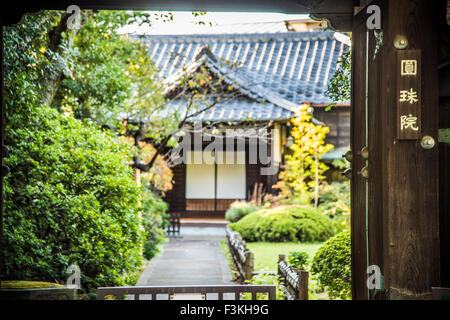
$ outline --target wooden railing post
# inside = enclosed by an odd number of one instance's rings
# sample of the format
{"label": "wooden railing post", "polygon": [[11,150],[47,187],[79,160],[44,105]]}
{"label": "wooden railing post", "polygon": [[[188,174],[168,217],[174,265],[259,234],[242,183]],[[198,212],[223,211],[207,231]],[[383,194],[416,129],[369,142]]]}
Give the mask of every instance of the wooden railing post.
{"label": "wooden railing post", "polygon": [[240,235],[240,234],[228,228],[227,227],[226,232],[227,238],[230,252],[237,269],[238,269],[241,281],[242,282],[246,280],[251,280],[253,275],[254,267],[254,256],[246,246],[245,242]]}
{"label": "wooden railing post", "polygon": [[253,253],[247,250],[245,253],[245,261],[244,266],[245,280],[251,280],[252,276],[253,276],[254,262],[254,258]]}
{"label": "wooden railing post", "polygon": [[282,254],[279,254],[279,257],[277,265],[278,269],[278,274],[280,275],[282,274],[280,270],[279,264],[281,261],[285,261],[286,259],[286,255]]}
{"label": "wooden railing post", "polygon": [[296,271],[298,275],[298,300],[308,300],[308,287],[309,273],[306,271],[298,269],[296,269]]}
{"label": "wooden railing post", "polygon": [[309,272],[295,268],[289,265],[286,261],[286,256],[283,254],[279,254],[278,265],[278,272],[280,284],[280,288],[284,291],[287,300],[308,300],[308,288]]}

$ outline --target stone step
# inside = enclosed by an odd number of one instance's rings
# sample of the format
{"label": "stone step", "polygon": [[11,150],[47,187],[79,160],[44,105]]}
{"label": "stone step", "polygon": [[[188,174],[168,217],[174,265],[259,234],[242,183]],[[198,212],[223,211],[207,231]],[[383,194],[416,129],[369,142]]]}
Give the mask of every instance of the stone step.
{"label": "stone step", "polygon": [[180,221],[181,227],[185,226],[188,227],[216,227],[225,228],[229,222],[223,219],[183,219],[183,217]]}

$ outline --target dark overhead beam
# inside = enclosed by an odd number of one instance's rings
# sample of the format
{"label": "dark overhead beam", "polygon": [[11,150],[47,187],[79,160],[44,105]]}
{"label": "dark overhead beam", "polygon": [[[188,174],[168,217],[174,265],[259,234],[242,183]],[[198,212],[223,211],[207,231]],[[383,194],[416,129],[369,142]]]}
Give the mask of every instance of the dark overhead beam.
{"label": "dark overhead beam", "polygon": [[330,15],[344,15],[353,14],[354,0],[255,0],[191,0],[187,1],[179,0],[106,0],[95,1],[83,0],[79,1],[73,0],[51,0],[33,1],[19,0],[14,2],[14,8],[10,8],[2,7],[0,15],[2,25],[6,25],[17,23],[25,13],[37,12],[46,9],[52,9],[63,10],[72,5],[78,5],[81,9],[132,10],[150,10],[173,11],[209,11],[274,12],[298,14],[316,13]]}

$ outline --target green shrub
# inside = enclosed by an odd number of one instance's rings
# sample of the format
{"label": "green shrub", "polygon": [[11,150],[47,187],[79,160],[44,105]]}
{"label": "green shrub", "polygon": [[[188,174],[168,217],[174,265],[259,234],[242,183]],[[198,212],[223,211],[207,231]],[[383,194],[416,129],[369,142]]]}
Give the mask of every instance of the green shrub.
{"label": "green shrub", "polygon": [[336,298],[347,299],[351,298],[351,236],[350,231],[344,231],[329,239],[317,252],[313,259],[311,271],[317,278],[321,287],[327,290],[330,298]]}
{"label": "green shrub", "polygon": [[62,285],[55,283],[48,282],[28,281],[23,281],[10,280],[6,281],[1,281],[0,286],[0,288],[5,289],[29,289],[48,288],[56,288],[63,287]]}
{"label": "green shrub", "polygon": [[248,241],[269,241],[273,242],[292,241],[310,242],[313,241],[326,241],[332,234],[332,226],[330,220],[319,210],[310,207],[294,206],[281,206],[273,209],[262,209],[249,214],[237,222],[228,225],[234,230],[240,233],[243,238]]}
{"label": "green shrub", "polygon": [[142,214],[144,228],[147,234],[143,252],[144,256],[147,260],[150,260],[160,252],[160,246],[165,240],[164,233],[168,223],[166,212],[168,208],[166,203],[158,196],[144,187],[143,216]]}
{"label": "green shrub", "polygon": [[133,180],[133,171],[127,164],[130,160],[131,148],[118,143],[118,137],[108,132],[103,132],[95,125],[77,120],[73,116],[42,105],[41,96],[45,85],[45,79],[56,74],[57,70],[64,69],[63,78],[73,77],[69,70],[71,59],[65,61],[57,53],[48,51],[48,34],[55,26],[55,15],[51,12],[46,12],[39,16],[27,14],[23,23],[10,27],[5,27],[4,37],[5,125],[5,143],[10,149],[10,156],[4,160],[11,170],[4,180],[4,206],[2,248],[2,275],[5,279],[24,280],[35,280],[64,283],[69,276],[66,272],[68,265],[77,264],[81,272],[81,284],[83,291],[95,290],[99,286],[134,284],[135,272],[142,264],[141,249],[145,239],[139,217],[142,207],[142,193]]}
{"label": "green shrub", "polygon": [[308,263],[309,257],[308,253],[301,251],[292,251],[294,252],[290,252],[287,258],[288,263],[292,266],[301,270],[306,270],[307,265]]}
{"label": "green shrub", "polygon": [[320,203],[319,208],[322,209],[325,214],[329,216],[332,220],[333,225],[337,234],[343,231],[350,230],[350,184],[348,180],[344,182],[335,182],[322,186],[320,192]]}
{"label": "green shrub", "polygon": [[252,212],[253,212],[259,209],[258,207],[253,204],[249,202],[243,201],[236,201],[232,203],[230,207],[226,212],[225,219],[231,222],[236,222],[241,219],[245,216]]}
{"label": "green shrub", "polygon": [[6,144],[10,146],[11,154],[5,161],[12,171],[5,179],[3,242],[2,248],[3,260],[2,271],[6,279],[47,281],[65,283],[68,276],[66,272],[68,265],[76,264],[80,267],[82,289],[89,290],[102,286],[133,284],[133,279],[127,275],[142,264],[142,256],[140,252],[144,239],[139,217],[141,206],[141,192],[134,181],[132,169],[126,164],[131,153],[127,146],[119,144],[114,136],[87,123],[83,123],[70,116],[65,117],[50,107],[27,106],[28,112],[22,112],[20,103],[8,119],[6,130]]}

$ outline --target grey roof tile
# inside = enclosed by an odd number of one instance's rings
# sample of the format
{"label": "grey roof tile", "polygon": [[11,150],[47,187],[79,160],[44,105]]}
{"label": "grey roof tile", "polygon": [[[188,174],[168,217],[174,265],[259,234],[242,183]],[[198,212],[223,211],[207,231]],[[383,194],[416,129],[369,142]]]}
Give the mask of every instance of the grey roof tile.
{"label": "grey roof tile", "polygon": [[[240,63],[238,70],[233,72],[233,81],[237,81],[240,85],[240,89],[247,94],[248,99],[240,99],[224,103],[202,116],[216,120],[219,114],[225,121],[242,120],[243,114],[254,113],[260,120],[279,119],[286,119],[293,116],[292,110],[295,106],[305,102],[311,102],[317,104],[331,103],[325,93],[328,82],[336,68],[338,58],[348,47],[335,39],[332,31],[317,31],[315,32],[298,32],[239,34],[170,35],[156,35],[134,36],[148,45],[149,52],[164,79],[176,73],[183,67],[190,64],[201,47],[208,46],[216,58]],[[211,60],[209,66],[217,71],[221,68],[220,62]],[[264,100],[268,103],[263,107],[257,100]],[[172,105],[180,107],[179,102],[172,101]],[[230,108],[226,114],[222,108]]]}

